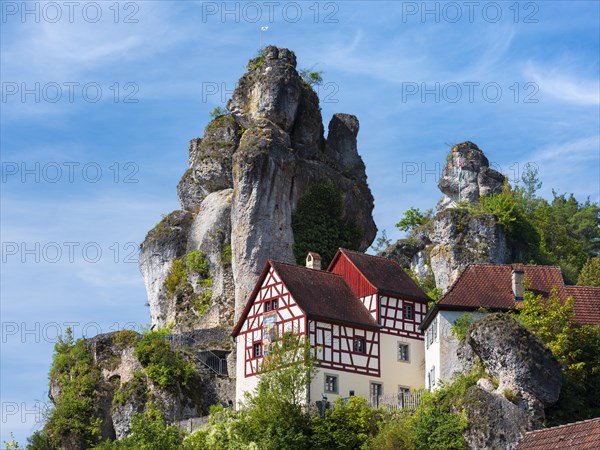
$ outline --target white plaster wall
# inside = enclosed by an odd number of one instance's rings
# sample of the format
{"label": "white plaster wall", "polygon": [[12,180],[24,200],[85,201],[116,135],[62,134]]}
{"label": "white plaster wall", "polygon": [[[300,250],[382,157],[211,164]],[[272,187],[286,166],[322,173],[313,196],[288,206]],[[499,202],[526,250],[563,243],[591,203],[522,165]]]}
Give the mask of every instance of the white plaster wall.
{"label": "white plaster wall", "polygon": [[[420,389],[424,387],[425,354],[424,342],[416,339],[402,337],[381,333],[380,337],[381,353],[381,379],[384,384],[384,394],[398,393],[398,386],[408,387],[412,390]],[[398,361],[397,348],[399,342],[405,343],[409,345],[409,362]]]}

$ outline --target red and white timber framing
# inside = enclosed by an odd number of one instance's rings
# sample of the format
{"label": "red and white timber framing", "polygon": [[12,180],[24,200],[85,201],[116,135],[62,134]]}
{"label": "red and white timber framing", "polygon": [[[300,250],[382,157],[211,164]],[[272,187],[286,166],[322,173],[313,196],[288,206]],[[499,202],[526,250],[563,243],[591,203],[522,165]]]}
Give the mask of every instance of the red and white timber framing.
{"label": "red and white timber framing", "polygon": [[[380,377],[380,350],[379,335],[378,331],[364,330],[359,328],[319,321],[311,321],[309,327],[309,334],[311,343],[317,350],[316,357],[318,366],[322,368],[328,368],[376,377]],[[362,340],[364,345],[362,345],[363,351],[359,352],[355,351],[355,340]]]}
{"label": "red and white timber framing", "polygon": [[[290,332],[301,336],[306,335],[306,316],[290,294],[288,290],[277,274],[275,270],[271,267],[267,276],[266,276],[240,331],[238,338],[238,345],[244,345],[245,377],[257,375],[262,359],[262,350],[259,357],[254,356],[254,344],[262,344],[265,337],[263,333],[263,321],[266,316],[276,315],[275,324],[275,335],[280,336]],[[272,309],[274,299],[277,303],[276,308]]]}
{"label": "red and white timber framing", "polygon": [[423,302],[411,301],[389,296],[379,296],[379,305],[380,303],[379,313],[380,317],[376,319],[382,327],[381,332],[398,336],[407,337],[420,340],[424,339],[423,334],[418,330],[418,326],[422,321],[426,314],[427,310],[427,305]]}

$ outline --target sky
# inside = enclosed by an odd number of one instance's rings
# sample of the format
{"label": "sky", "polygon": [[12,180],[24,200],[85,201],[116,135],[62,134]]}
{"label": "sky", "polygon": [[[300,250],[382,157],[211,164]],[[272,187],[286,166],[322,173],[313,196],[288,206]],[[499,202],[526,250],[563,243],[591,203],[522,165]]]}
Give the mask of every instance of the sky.
{"label": "sky", "polygon": [[188,165],[188,140],[202,135],[212,109],[225,104],[248,61],[267,43],[294,50],[300,67],[323,71],[323,84],[318,88],[325,128],[334,112],[356,114],[360,122],[358,146],[375,200],[374,221],[393,240],[402,236],[394,225],[408,207],[431,208],[442,196],[436,184],[451,145],[468,140],[475,143],[486,153],[491,166],[516,181],[528,163],[539,169],[542,197],[551,198],[553,190],[596,202],[600,199],[600,3],[596,1],[493,2],[328,1],[291,2],[85,1],[27,2],[2,0],[1,5],[1,212],[1,407],[0,440],[8,439],[11,431],[20,442],[41,426],[42,413],[48,406],[47,377],[57,336],[71,326],[76,338],[128,328],[137,329],[149,323],[146,293],[137,265],[139,243],[164,214],[179,208],[175,187]]}

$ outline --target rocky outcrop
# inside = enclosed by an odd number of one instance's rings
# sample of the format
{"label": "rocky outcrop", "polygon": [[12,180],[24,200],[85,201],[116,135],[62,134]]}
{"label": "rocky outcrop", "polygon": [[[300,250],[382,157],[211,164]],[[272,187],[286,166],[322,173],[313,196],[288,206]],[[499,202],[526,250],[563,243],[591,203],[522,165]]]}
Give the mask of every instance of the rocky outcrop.
{"label": "rocky outcrop", "polygon": [[[145,411],[151,402],[159,409],[167,422],[171,423],[208,414],[209,405],[220,403],[227,405],[229,401],[235,399],[235,384],[233,380],[216,374],[203,364],[197,356],[205,349],[211,349],[224,357],[231,351],[227,330],[215,329],[164,337],[180,357],[189,360],[195,368],[195,372],[185,385],[176,380],[166,388],[154,383],[134,350],[141,337],[138,333],[129,330],[99,335],[85,341],[85,346],[92,356],[92,371],[97,374],[98,382],[92,401],[95,407],[95,417],[100,419],[100,435],[102,439],[121,439],[131,433],[131,420],[134,414]],[[62,395],[60,381],[53,377],[50,384],[49,398],[55,402]],[[74,437],[66,434],[62,443],[65,449],[81,448]]]}
{"label": "rocky outcrop", "polygon": [[501,314],[491,314],[471,324],[461,352],[467,366],[476,360],[480,361],[488,375],[495,381],[495,385],[486,378],[479,380],[478,385],[469,388],[462,403],[470,427],[464,433],[469,449],[487,449],[491,448],[514,449],[525,432],[541,427],[544,419],[544,410],[558,401],[562,385],[562,374],[560,365],[553,356],[550,350],[544,345],[530,332],[511,317]]}
{"label": "rocky outcrop", "polygon": [[[467,265],[477,263],[488,263],[503,264],[510,261],[514,250],[510,248],[503,228],[492,214],[473,214],[468,206],[477,202],[481,196],[500,192],[505,179],[503,175],[490,168],[487,158],[477,146],[469,141],[454,146],[449,154],[438,185],[444,196],[438,205],[437,212],[427,223],[413,231],[407,239],[400,240],[383,251],[382,255],[395,260],[405,268],[410,269],[423,281],[429,276],[435,277],[436,286],[445,293]],[[460,200],[459,197],[459,170],[462,171],[460,185]]]}
{"label": "rocky outcrop", "polygon": [[[329,133],[326,140],[317,93],[297,74],[295,54],[289,50],[270,46],[248,64],[247,71],[239,81],[227,106],[230,113],[216,118],[207,125],[203,138],[190,141],[189,158],[190,167],[181,179],[177,192],[186,221],[179,234],[172,234],[178,245],[166,238],[156,242],[153,237],[163,228],[162,224],[149,233],[141,248],[140,266],[148,292],[152,323],[161,327],[172,323],[179,331],[218,326],[231,326],[241,311],[266,260],[270,258],[290,262],[294,261],[293,247],[292,214],[299,200],[317,183],[333,180],[342,193],[344,218],[352,219],[360,231],[360,250],[366,250],[375,237],[376,229],[372,216],[373,198],[366,182],[365,168],[357,149],[358,118],[347,114],[335,114],[329,124]],[[172,261],[195,251],[201,251],[208,264],[211,286],[187,272],[181,289],[166,290],[165,281],[174,267]],[[206,300],[208,289],[212,297],[208,308],[197,308],[199,299]]]}
{"label": "rocky outcrop", "polygon": [[472,142],[467,141],[453,146],[449,154],[438,185],[444,196],[438,205],[438,210],[442,210],[461,201],[474,203],[482,196],[500,192],[505,179],[502,174],[489,167],[489,161],[482,151]]}
{"label": "rocky outcrop", "polygon": [[517,323],[514,319],[502,314],[492,314],[474,323],[467,333],[466,343],[481,360],[490,374],[499,380],[498,393],[510,392],[517,399],[517,404],[527,410],[535,419],[544,420],[544,409],[558,401],[562,385],[562,373],[560,365],[554,357],[548,347],[543,344],[525,328]]}

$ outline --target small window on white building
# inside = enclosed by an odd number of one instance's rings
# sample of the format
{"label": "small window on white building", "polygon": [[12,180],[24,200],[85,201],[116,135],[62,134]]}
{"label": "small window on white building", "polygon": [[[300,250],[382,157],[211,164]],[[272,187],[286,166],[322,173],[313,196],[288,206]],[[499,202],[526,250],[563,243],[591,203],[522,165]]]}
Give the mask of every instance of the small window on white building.
{"label": "small window on white building", "polygon": [[428,373],[427,377],[428,379],[428,389],[431,390],[432,390],[435,385],[436,381],[435,376],[435,366],[432,366],[432,367]]}
{"label": "small window on white building", "polygon": [[353,347],[355,353],[365,353],[365,339],[361,337],[357,338],[354,338],[354,342]]}
{"label": "small window on white building", "polygon": [[253,348],[253,357],[256,358],[260,357],[262,354],[262,344],[260,343],[254,343]]}
{"label": "small window on white building", "polygon": [[398,386],[398,407],[403,408],[409,404],[410,399],[409,394],[410,396],[410,388],[405,386]]}
{"label": "small window on white building", "polygon": [[414,316],[414,306],[412,305],[405,305],[404,308],[404,318],[409,320],[413,320]]}
{"label": "small window on white building", "polygon": [[332,393],[337,394],[338,392],[338,376],[325,374],[325,382],[324,391],[327,393]]}
{"label": "small window on white building", "polygon": [[398,361],[409,362],[410,358],[409,349],[409,345],[408,343],[398,342]]}
{"label": "small window on white building", "polygon": [[437,336],[437,316],[430,324],[426,332],[426,346],[428,349],[430,345],[436,340]]}

